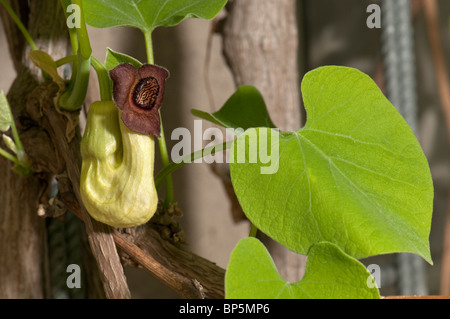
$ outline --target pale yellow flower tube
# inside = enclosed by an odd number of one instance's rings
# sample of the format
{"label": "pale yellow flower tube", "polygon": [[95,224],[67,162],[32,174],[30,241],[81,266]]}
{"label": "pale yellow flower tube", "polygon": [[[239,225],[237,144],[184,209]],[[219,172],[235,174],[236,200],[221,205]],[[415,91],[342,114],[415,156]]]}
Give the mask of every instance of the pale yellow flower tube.
{"label": "pale yellow flower tube", "polygon": [[113,101],[99,101],[92,104],[89,111],[86,128],[81,144],[82,163],[80,188],[82,201],[89,213],[94,219],[114,227],[124,228],[137,226],[145,223],[153,216],[157,208],[158,197],[154,182],[154,175],[155,146],[153,135],[145,135],[133,132],[126,127],[120,119],[118,110]]}

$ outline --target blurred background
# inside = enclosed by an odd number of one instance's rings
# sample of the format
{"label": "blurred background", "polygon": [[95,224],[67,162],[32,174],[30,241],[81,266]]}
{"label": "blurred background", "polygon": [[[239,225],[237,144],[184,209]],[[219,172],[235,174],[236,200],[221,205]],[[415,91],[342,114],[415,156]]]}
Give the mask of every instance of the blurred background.
{"label": "blurred background", "polygon": [[[232,74],[222,54],[223,46],[221,34],[212,33],[212,22],[190,19],[173,28],[158,28],[154,34],[155,63],[168,68],[171,73],[162,110],[165,131],[168,141],[174,128],[186,126],[192,133],[195,117],[189,112],[193,108],[209,111],[218,110],[236,89]],[[383,76],[386,44],[383,33],[384,24],[381,28],[368,28],[366,22],[369,15],[366,10],[369,4],[381,5],[381,1],[351,0],[297,0],[297,11],[299,44],[298,61],[299,81],[307,71],[323,65],[343,65],[357,68],[370,75],[387,94],[389,85]],[[425,280],[426,294],[436,295],[440,293],[441,268],[450,171],[449,146],[423,7],[418,6],[411,16],[412,47],[414,58],[415,87],[417,110],[415,132],[429,161],[435,189],[434,211],[430,239],[434,267],[426,264],[418,268],[424,270],[417,280]],[[173,175],[176,199],[184,213],[181,221],[185,232],[187,244],[190,250],[226,269],[230,254],[237,242],[248,235],[249,227],[247,222],[234,222],[231,213],[231,205],[223,185],[207,163],[187,165]],[[107,47],[133,56],[142,61],[146,60],[143,37],[139,31],[130,28],[100,29],[89,28],[93,53],[99,60],[103,60]],[[133,298],[178,298],[174,293],[155,280],[146,271],[127,267],[126,272]],[[401,295],[401,282],[399,257],[390,255],[364,259],[363,264],[378,263],[381,267],[381,295]],[[447,74],[450,66],[450,37],[449,30],[450,0],[439,0],[438,22],[443,49],[447,60]],[[10,60],[3,29],[0,29],[0,48],[1,66],[0,89],[7,91],[16,75]],[[91,101],[99,98],[95,87],[89,92]],[[172,147],[177,141],[169,141],[169,152]],[[203,122],[203,130],[210,126]],[[411,1],[413,8],[417,1]],[[225,17],[225,11],[218,18]],[[207,61],[207,51],[211,57]],[[209,94],[213,96],[213,106]],[[207,71],[208,81],[204,80]]]}

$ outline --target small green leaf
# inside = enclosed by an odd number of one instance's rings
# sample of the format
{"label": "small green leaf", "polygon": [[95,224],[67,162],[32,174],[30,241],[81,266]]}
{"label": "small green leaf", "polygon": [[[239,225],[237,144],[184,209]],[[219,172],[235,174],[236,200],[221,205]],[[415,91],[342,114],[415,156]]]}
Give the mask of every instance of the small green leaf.
{"label": "small green leaf", "polygon": [[[369,77],[358,70],[342,67],[323,67],[306,74],[302,84],[302,90],[308,118],[304,128],[295,132],[279,132],[266,128],[250,129],[239,137],[231,149],[235,154],[242,147],[257,147],[270,135],[270,153],[256,149],[252,155],[260,155],[253,162],[248,159],[244,162],[237,160],[230,164],[231,177],[234,189],[245,214],[256,227],[290,249],[305,255],[313,244],[323,241],[331,242],[339,246],[348,254],[358,259],[374,255],[399,252],[409,252],[418,254],[431,263],[429,240],[433,202],[433,185],[427,160],[416,138],[406,122]],[[274,167],[272,175],[262,171],[270,165]],[[262,160],[262,154],[270,154],[269,159]],[[232,152],[229,158],[236,159]]]}
{"label": "small green leaf", "polygon": [[14,140],[8,136],[2,133],[2,138],[4,142],[7,146],[17,157],[0,148],[0,155],[15,163],[14,170],[18,173],[24,176],[29,176],[33,174],[30,162],[24,151],[22,144],[20,141],[10,108],[8,101],[4,92],[0,90],[0,131],[5,132],[11,128]]}
{"label": "small green leaf", "polygon": [[13,120],[13,119],[8,101],[6,95],[3,91],[0,91],[0,131],[4,132],[9,130],[10,127]]}
{"label": "small green leaf", "polygon": [[15,154],[17,155],[18,153],[17,147],[16,146],[13,140],[13,139],[8,136],[4,134],[2,134],[2,138],[7,147]]}
{"label": "small green leaf", "polygon": [[184,0],[90,0],[83,3],[86,22],[90,25],[97,28],[104,28],[122,26],[132,26],[148,32],[152,31],[159,26],[174,26],[187,18],[194,17],[208,20],[214,18],[228,1],[224,0],[192,0],[188,1]]}
{"label": "small green leaf", "polygon": [[29,54],[30,59],[32,60],[34,64],[51,77],[54,82],[57,83],[60,88],[65,88],[65,83],[58,73],[56,63],[50,55],[46,52],[37,50],[32,50]]}
{"label": "small green leaf", "polygon": [[220,110],[212,114],[198,110],[191,110],[192,114],[206,120],[226,128],[241,128],[245,130],[256,127],[264,127],[275,128],[275,126],[272,122],[269,115],[263,98],[257,89],[251,86],[240,86],[237,90],[224,105]]}
{"label": "small green leaf", "polygon": [[335,245],[325,242],[314,245],[309,252],[304,277],[296,283],[288,283],[280,276],[268,251],[260,241],[254,238],[247,238],[240,241],[231,255],[225,278],[225,293],[227,299],[354,299],[358,298],[375,299],[380,298],[378,288],[369,288],[367,281],[373,282],[370,274],[359,261],[347,255]]}
{"label": "small green leaf", "polygon": [[107,52],[104,65],[107,70],[111,70],[121,63],[128,63],[132,65],[137,68],[141,67],[142,63],[136,59],[128,55],[118,52],[115,51],[109,48],[107,48]]}

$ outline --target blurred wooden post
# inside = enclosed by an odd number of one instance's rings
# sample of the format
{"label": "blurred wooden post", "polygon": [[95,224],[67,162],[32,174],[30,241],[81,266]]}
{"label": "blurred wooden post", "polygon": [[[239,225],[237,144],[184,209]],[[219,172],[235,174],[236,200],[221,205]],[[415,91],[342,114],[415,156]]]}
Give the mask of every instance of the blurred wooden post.
{"label": "blurred wooden post", "polygon": [[[298,130],[301,124],[299,75],[298,68],[298,32],[296,20],[296,0],[235,0],[229,2],[228,7],[229,12],[223,30],[224,52],[225,56],[234,76],[236,85],[253,85],[262,93],[274,124],[282,130]],[[305,257],[294,253],[269,239],[263,238],[265,243],[274,258],[281,275],[288,281],[297,281],[304,272]]]}
{"label": "blurred wooden post", "polygon": [[[27,178],[21,177],[12,171],[12,164],[1,157],[0,162],[0,251],[2,257],[0,263],[0,298],[43,298],[48,297],[49,285],[47,273],[46,237],[45,220],[37,215],[39,203],[45,198],[45,191],[50,184],[51,174],[43,173]],[[23,36],[2,6],[0,6],[0,14],[7,38],[12,59],[18,76],[9,90],[8,97],[12,110],[25,150],[29,154],[30,150],[29,145],[33,143],[37,150],[47,141],[48,137],[33,124],[26,115],[27,95],[38,86],[36,75],[37,70],[26,56],[29,49],[26,45]],[[56,34],[63,35],[64,20],[54,18],[62,14],[60,6],[50,1],[37,5],[30,5],[20,1],[10,1],[12,7],[26,25],[33,26],[36,32],[43,35],[39,43],[43,49],[47,48],[50,54],[57,56],[65,53],[68,43],[64,36],[59,39]],[[40,23],[47,17],[46,23]]]}

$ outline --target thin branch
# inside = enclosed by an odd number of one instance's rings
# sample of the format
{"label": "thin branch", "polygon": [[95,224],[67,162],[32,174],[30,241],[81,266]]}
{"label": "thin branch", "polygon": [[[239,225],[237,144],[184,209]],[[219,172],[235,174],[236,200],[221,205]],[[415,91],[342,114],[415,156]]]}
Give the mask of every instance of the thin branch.
{"label": "thin branch", "polygon": [[[215,264],[184,249],[181,245],[177,245],[163,239],[158,232],[158,226],[151,222],[147,224],[136,228],[127,229],[127,234],[123,234],[115,230],[113,236],[118,248],[130,258],[132,259],[134,263],[144,268],[157,278],[167,285],[183,298],[207,298],[220,299],[224,298],[224,280],[225,270],[219,267]],[[58,200],[64,202],[67,208],[81,219],[81,213],[79,203],[71,189],[71,182],[66,178],[59,178],[59,184],[60,192]]]}
{"label": "thin branch", "polygon": [[[219,299],[224,298],[224,282],[225,270],[219,267],[210,261],[192,253],[184,248],[184,246],[178,244],[174,244],[162,238],[159,233],[157,225],[150,223],[145,226],[139,227],[135,229],[135,233],[132,237],[134,244],[141,248],[146,254],[150,256],[166,269],[178,274],[194,284],[201,293],[197,283],[201,285],[204,295],[208,298]],[[175,290],[182,296],[185,292]],[[177,287],[170,287],[174,289]]]}
{"label": "thin branch", "polygon": [[151,255],[147,254],[141,249],[132,243],[119,233],[115,232],[113,235],[115,241],[118,247],[134,261],[142,266],[162,282],[176,291],[184,298],[189,299],[203,299],[204,297],[194,284],[193,281],[169,269],[154,259]]}

